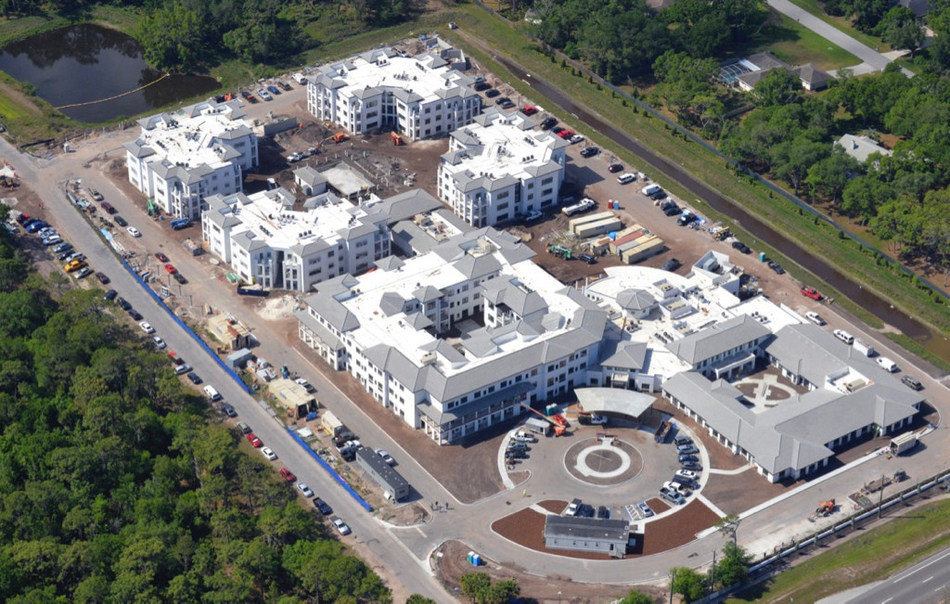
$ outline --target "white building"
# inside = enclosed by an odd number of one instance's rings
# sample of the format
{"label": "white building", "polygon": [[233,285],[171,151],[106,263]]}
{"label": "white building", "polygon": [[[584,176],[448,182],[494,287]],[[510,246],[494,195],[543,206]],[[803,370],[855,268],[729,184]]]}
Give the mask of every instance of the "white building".
{"label": "white building", "polygon": [[387,215],[379,205],[368,209],[355,206],[328,193],[308,199],[301,209],[294,209],[294,197],[285,190],[280,188],[247,196],[242,193],[207,198],[209,209],[202,214],[202,234],[209,251],[219,257],[247,282],[259,284],[266,288],[279,288],[306,292],[312,291],[317,283],[348,273],[356,274],[368,270],[378,260],[390,255],[391,239]]}
{"label": "white building", "polygon": [[[349,371],[378,402],[440,444],[450,443],[524,412],[524,405],[543,401],[579,386],[589,385],[607,325],[606,313],[575,289],[567,288],[530,260],[535,253],[505,233],[488,228],[471,231],[444,241],[428,252],[404,261],[383,260],[376,271],[354,278],[347,276],[322,284],[318,293],[306,298],[307,308],[297,312],[300,337],[337,369]],[[449,338],[450,330],[462,333]]]}
{"label": "white building", "polygon": [[258,166],[257,138],[244,118],[245,113],[239,100],[220,103],[211,100],[180,109],[174,113],[163,113],[139,120],[142,130],[136,141],[125,143],[129,181],[167,213],[177,218],[198,218],[206,197],[213,195],[229,195],[242,190],[243,172]]}
{"label": "white building", "polygon": [[481,98],[472,87],[473,80],[453,68],[451,64],[438,54],[428,53],[414,57],[403,56],[389,47],[369,51],[345,60],[326,64],[317,68],[308,85],[308,108],[320,120],[333,122],[356,134],[390,129],[413,139],[420,139],[444,135],[471,122],[481,112]]}
{"label": "white building", "polygon": [[449,152],[443,155],[438,175],[438,196],[452,206],[456,214],[473,226],[482,227],[513,219],[518,215],[550,208],[557,204],[560,187],[564,177],[565,149],[569,143],[551,133],[532,130],[534,121],[519,113],[506,114],[496,109],[477,117],[475,123],[451,133]]}

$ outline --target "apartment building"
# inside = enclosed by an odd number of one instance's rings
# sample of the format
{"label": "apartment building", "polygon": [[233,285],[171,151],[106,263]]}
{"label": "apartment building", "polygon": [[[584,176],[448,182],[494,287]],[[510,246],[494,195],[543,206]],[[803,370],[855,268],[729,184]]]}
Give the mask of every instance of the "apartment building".
{"label": "apartment building", "polygon": [[264,287],[310,292],[320,282],[348,273],[357,274],[370,269],[376,261],[390,255],[391,239],[387,214],[380,205],[366,209],[340,199],[330,192],[308,199],[296,210],[294,197],[283,188],[248,195],[241,193],[211,196],[207,200],[208,208],[202,215],[202,235],[209,251],[216,255],[244,280]]}
{"label": "apartment building", "polygon": [[534,252],[507,234],[487,227],[458,235],[415,257],[386,264],[358,278],[344,276],[322,284],[319,292],[304,299],[308,307],[297,312],[300,337],[339,370],[349,371],[379,403],[440,444],[448,444],[524,412],[524,407],[590,383],[589,371],[596,363],[607,324],[606,313],[578,291],[566,287],[531,261]]}
{"label": "apartment building", "polygon": [[129,181],[166,213],[176,218],[198,219],[208,197],[214,195],[228,195],[242,191],[243,173],[257,166],[259,161],[257,139],[247,121],[240,100],[219,103],[209,100],[169,113],[163,113],[139,120],[142,131],[136,140],[125,144]]}
{"label": "apartment building", "polygon": [[472,86],[473,80],[454,68],[455,63],[442,58],[443,53],[431,52],[412,57],[388,47],[369,51],[350,58],[317,67],[308,84],[308,109],[318,119],[335,123],[355,134],[379,131],[394,131],[412,139],[421,139],[445,135],[471,122],[481,111],[481,99]]}
{"label": "apartment building", "polygon": [[550,133],[533,130],[534,121],[520,113],[509,114],[493,109],[477,117],[474,123],[452,132],[449,151],[443,155],[438,174],[438,196],[450,205],[458,216],[474,227],[490,226],[555,206],[564,177],[565,153],[568,142]]}

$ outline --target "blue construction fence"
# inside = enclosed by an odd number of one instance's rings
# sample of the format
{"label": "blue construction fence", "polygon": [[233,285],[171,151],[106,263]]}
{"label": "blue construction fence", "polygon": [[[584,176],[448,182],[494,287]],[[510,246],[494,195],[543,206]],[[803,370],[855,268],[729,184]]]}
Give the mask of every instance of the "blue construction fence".
{"label": "blue construction fence", "polygon": [[132,276],[152,297],[167,314],[200,346],[205,350],[205,352],[247,392],[253,395],[253,390],[249,387],[233,369],[227,366],[213,350],[187,325],[166,305],[162,299],[136,272],[123,258],[121,261],[125,268]]}
{"label": "blue construction fence", "polygon": [[310,456],[317,461],[320,466],[324,468],[337,483],[363,507],[368,512],[373,512],[372,506],[361,497],[327,462],[310,447],[308,443],[301,438],[297,432],[287,427],[287,431],[296,442],[307,451]]}
{"label": "blue construction fence", "polygon": [[[863,238],[843,228],[826,215],[816,209],[806,202],[766,179],[733,158],[721,153],[717,148],[644,102],[610,83],[600,76],[558,50],[543,44],[545,49],[575,68],[593,81],[608,89],[617,96],[624,98],[638,108],[648,113],[691,141],[699,145],[709,152],[726,161],[729,166],[739,170],[774,193],[791,202],[803,211],[827,224],[846,237],[855,241],[901,271],[904,275],[911,276],[916,275],[920,282],[928,287],[946,300],[950,300],[950,295],[928,279],[912,271],[901,262],[891,257]],[[481,2],[475,0],[475,4],[490,14],[509,23],[507,18],[486,6]]]}

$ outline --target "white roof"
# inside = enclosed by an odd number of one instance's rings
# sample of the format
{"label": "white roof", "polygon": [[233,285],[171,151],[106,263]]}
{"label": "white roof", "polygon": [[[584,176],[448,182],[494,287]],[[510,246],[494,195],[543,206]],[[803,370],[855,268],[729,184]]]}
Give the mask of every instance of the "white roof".
{"label": "white roof", "polygon": [[174,113],[163,113],[141,120],[142,130],[136,143],[151,148],[155,155],[173,164],[191,168],[205,164],[213,168],[228,163],[233,159],[234,151],[220,141],[251,134],[250,125],[242,118],[245,112],[229,103],[206,102],[197,104]]}

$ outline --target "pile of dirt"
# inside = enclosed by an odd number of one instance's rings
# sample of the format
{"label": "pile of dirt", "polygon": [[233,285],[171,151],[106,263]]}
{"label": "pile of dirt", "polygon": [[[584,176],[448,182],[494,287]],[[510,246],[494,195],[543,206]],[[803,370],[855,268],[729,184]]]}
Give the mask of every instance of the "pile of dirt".
{"label": "pile of dirt", "polygon": [[293,314],[296,305],[296,301],[293,295],[288,294],[277,297],[269,297],[261,304],[256,309],[257,313],[264,319],[270,321],[276,321],[285,319]]}

